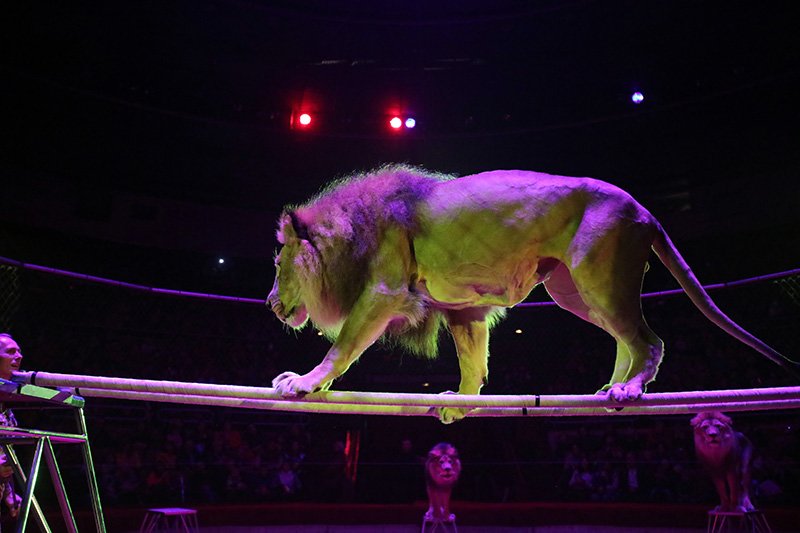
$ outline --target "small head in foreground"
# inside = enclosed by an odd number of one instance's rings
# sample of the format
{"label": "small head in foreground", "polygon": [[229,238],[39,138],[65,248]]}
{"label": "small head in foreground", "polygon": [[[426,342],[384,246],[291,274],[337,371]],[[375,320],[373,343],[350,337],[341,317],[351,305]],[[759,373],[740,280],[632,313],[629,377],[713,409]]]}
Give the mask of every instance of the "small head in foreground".
{"label": "small head in foreground", "polygon": [[429,452],[425,464],[426,486],[429,499],[429,507],[425,515],[425,519],[431,521],[447,521],[451,522],[455,520],[455,516],[450,513],[449,508],[450,497],[453,489],[458,480],[461,470],[461,465],[457,449],[451,444],[444,442],[435,445]]}
{"label": "small head in foreground", "polygon": [[0,333],[0,378],[10,380],[13,372],[19,371],[23,356],[20,347],[12,337],[6,333]]}
{"label": "small head in foreground", "polygon": [[720,499],[720,504],[715,510],[746,512],[754,509],[749,497],[749,489],[751,476],[750,472],[752,453],[752,444],[742,433],[733,430],[731,418],[720,412],[713,411],[699,413],[690,421],[694,432],[695,451],[699,460],[710,476]]}

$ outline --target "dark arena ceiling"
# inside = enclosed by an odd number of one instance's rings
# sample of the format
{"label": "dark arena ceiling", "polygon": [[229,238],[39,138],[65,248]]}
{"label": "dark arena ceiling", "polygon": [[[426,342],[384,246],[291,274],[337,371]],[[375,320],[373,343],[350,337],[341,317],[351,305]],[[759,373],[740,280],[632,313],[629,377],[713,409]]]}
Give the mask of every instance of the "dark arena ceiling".
{"label": "dark arena ceiling", "polygon": [[[792,2],[517,0],[421,2],[290,0],[195,0],[159,2],[18,2],[4,8],[2,71],[3,141],[0,255],[31,261],[50,259],[28,232],[41,230],[138,246],[145,250],[182,250],[269,260],[274,248],[272,226],[283,205],[304,200],[332,177],[390,162],[405,162],[462,175],[501,167],[603,178],[629,190],[659,217],[696,266],[721,276],[757,274],[795,266],[800,256],[798,96],[800,92],[800,39]],[[417,118],[415,129],[391,132],[385,123],[393,110]],[[313,128],[289,127],[293,116],[304,109],[314,114]],[[638,89],[645,99],[637,106],[629,98]],[[76,259],[53,258],[73,267]]]}

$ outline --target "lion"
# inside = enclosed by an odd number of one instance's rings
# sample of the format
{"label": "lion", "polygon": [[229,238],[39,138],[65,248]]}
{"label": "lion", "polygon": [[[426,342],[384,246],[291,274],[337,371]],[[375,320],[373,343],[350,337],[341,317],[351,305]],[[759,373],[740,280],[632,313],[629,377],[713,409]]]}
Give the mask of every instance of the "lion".
{"label": "lion", "polygon": [[733,430],[731,419],[723,413],[714,411],[698,413],[691,421],[694,433],[694,443],[697,457],[710,476],[722,503],[715,510],[726,512],[746,512],[754,510],[749,494],[751,476],[752,444],[744,434]]}
{"label": "lion", "polygon": [[[327,389],[378,339],[393,341],[415,353],[436,357],[439,332],[445,326],[454,340],[460,371],[459,394],[478,394],[488,379],[488,346],[491,327],[504,316],[505,309],[523,301],[536,286],[542,284],[557,305],[609,333],[616,340],[616,358],[609,381],[598,391],[618,402],[638,399],[656,376],[663,354],[663,342],[647,325],[641,309],[641,286],[651,248],[705,317],[737,339],[792,371],[798,366],[731,320],[715,305],[654,216],[620,188],[604,181],[517,170],[498,170],[457,178],[403,165],[390,165],[334,182],[305,204],[287,207],[278,220],[277,239],[282,246],[275,258],[276,279],[266,302],[278,318],[292,328],[301,328],[310,320],[333,344],[318,366],[303,375],[285,371],[272,380],[273,387],[285,398]],[[439,419],[446,424],[464,417],[469,409],[439,408]]]}
{"label": "lion", "polygon": [[455,515],[450,513],[449,505],[452,491],[459,478],[461,470],[461,463],[457,449],[451,444],[442,442],[435,445],[429,452],[425,464],[426,487],[429,501],[429,507],[424,516],[425,520],[429,522],[455,522]]}

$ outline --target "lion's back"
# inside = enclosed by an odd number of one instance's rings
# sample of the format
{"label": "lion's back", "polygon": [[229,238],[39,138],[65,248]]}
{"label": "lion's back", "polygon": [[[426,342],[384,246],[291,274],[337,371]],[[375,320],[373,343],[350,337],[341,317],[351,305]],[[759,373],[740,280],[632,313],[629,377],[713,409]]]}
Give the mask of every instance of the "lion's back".
{"label": "lion's back", "polygon": [[538,216],[550,211],[554,208],[570,208],[581,209],[591,202],[615,200],[624,201],[632,200],[629,195],[615,186],[597,179],[560,176],[530,171],[512,170],[497,170],[466,176],[450,181],[438,183],[426,200],[426,207],[432,214],[491,210],[495,212],[523,207],[530,213]]}
{"label": "lion's back", "polygon": [[608,182],[586,177],[569,177],[522,170],[499,170],[470,175],[437,184],[418,209],[424,225],[436,225],[450,221],[462,227],[483,228],[497,226],[524,231],[531,238],[539,240],[547,239],[579,220],[591,221],[592,225],[599,229],[611,230],[615,224],[634,223],[649,227],[657,225],[652,215],[627,192]]}
{"label": "lion's back", "polygon": [[[626,192],[608,183],[595,179],[558,176],[529,171],[501,170],[471,175],[437,184],[421,203],[418,212],[423,233],[432,238],[448,239],[447,235],[458,235],[462,238],[484,238],[491,233],[496,241],[508,244],[519,243],[521,238],[537,242],[550,242],[559,235],[569,236],[580,219],[591,216],[598,218],[598,222],[637,218],[645,211]],[[609,217],[612,212],[619,215]]]}

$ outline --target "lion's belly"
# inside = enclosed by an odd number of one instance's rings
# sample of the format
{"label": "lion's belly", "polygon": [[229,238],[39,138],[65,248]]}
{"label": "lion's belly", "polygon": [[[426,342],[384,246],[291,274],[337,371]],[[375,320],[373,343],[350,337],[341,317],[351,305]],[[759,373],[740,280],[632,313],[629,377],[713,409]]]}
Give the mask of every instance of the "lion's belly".
{"label": "lion's belly", "polygon": [[454,309],[482,306],[498,306],[509,307],[523,301],[540,280],[536,272],[536,261],[523,261],[513,267],[504,269],[477,264],[462,264],[453,270],[439,271],[428,270],[420,264],[415,290],[426,297],[430,302],[439,307]]}
{"label": "lion's belly", "polygon": [[440,221],[426,227],[425,233],[416,237],[413,244],[417,269],[417,291],[428,296],[431,300],[445,307],[496,306],[513,306],[525,299],[540,280],[537,274],[538,263],[543,246],[538,234],[527,225],[499,225],[492,222],[492,216],[485,213],[462,213],[459,217]]}

